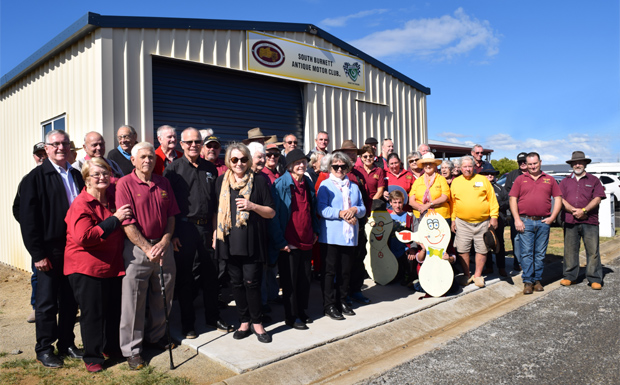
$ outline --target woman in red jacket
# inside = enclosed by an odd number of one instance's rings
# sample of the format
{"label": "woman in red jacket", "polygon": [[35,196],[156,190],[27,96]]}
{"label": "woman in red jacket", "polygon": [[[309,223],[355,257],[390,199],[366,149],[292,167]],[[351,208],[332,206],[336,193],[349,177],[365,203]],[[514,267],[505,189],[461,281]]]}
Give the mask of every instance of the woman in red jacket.
{"label": "woman in red jacket", "polygon": [[124,275],[123,244],[125,236],[121,226],[121,221],[132,216],[128,204],[115,211],[113,188],[109,188],[112,171],[106,162],[100,158],[92,158],[83,165],[82,172],[86,187],[75,199],[67,213],[65,220],[67,224],[67,239],[65,251],[64,273],[68,278],[81,311],[80,321],[84,352],[83,360],[88,371],[97,372],[103,370],[104,353],[111,354],[120,353],[119,340],[120,307],[121,299],[121,280]]}

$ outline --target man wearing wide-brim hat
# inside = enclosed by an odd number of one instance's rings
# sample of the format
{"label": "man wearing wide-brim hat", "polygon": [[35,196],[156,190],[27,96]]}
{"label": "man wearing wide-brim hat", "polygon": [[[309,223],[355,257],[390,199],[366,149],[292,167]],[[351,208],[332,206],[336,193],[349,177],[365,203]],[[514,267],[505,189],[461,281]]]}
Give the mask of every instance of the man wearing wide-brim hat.
{"label": "man wearing wide-brim hat", "polygon": [[273,137],[272,136],[268,136],[263,134],[261,129],[258,127],[256,127],[249,130],[248,131],[248,138],[243,140],[243,144],[247,145],[252,142],[259,142],[260,144],[264,144],[266,140],[267,140]]}
{"label": "man wearing wide-brim hat", "polygon": [[586,278],[592,289],[598,290],[602,289],[603,274],[599,251],[599,228],[598,211],[601,200],[605,198],[605,191],[599,179],[585,171],[586,165],[592,161],[581,151],[574,151],[570,160],[565,161],[571,166],[573,171],[572,175],[562,180],[560,187],[562,195],[564,222],[564,252],[563,279],[559,282],[564,286],[569,286],[577,282],[579,271],[579,257],[580,241],[583,240],[587,256]]}

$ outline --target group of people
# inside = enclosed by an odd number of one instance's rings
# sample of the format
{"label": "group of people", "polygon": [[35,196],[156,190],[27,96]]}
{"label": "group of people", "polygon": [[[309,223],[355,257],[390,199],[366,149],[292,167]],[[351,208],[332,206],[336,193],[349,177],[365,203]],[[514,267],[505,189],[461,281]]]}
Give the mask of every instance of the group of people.
{"label": "group of people", "polygon": [[[492,258],[483,234],[493,230],[500,245],[495,254],[500,276],[506,276],[502,228],[509,222],[514,229],[515,258],[523,267],[524,294],[543,289],[540,282],[549,226],[564,206],[569,237],[578,239],[567,243],[564,286],[577,282],[579,237],[584,236],[589,257],[588,278],[593,288],[601,288],[602,276],[598,254],[598,231],[595,251],[593,226],[598,226],[597,205],[604,196],[597,187],[592,200],[587,200],[589,188],[597,183],[583,170],[590,159],[573,155],[574,181],[557,186],[554,179],[540,171],[540,158],[537,153],[519,154],[520,175],[510,174],[512,186],[505,190],[495,182],[497,171],[482,158],[482,146],[476,145],[457,167],[452,161],[436,159],[426,143],[406,157],[408,170],[393,149],[393,141],[385,138],[378,154],[378,140],[369,137],[361,149],[348,139],[330,153],[328,132],[319,132],[315,139],[316,147],[304,155],[294,134],[285,135],[282,142],[254,127],[244,142],[228,144],[222,162],[220,141],[211,130],[183,129],[178,152],[175,128],[161,125],[156,132],[160,147],[137,141],[136,129],[125,124],[117,132],[118,147],[106,154],[104,136],[93,131],[84,136],[84,156],[76,159],[68,134],[60,130],[49,131],[33,152],[38,166],[25,176],[18,189],[14,210],[38,280],[34,298],[37,360],[49,368],[63,367],[63,357],[82,358],[88,371],[101,372],[107,356],[125,357],[131,370],[144,367],[143,348],[170,349],[175,346],[165,334],[166,322],[174,298],[178,299],[183,337],[197,338],[194,300],[202,290],[205,326],[231,333],[237,341],[254,334],[260,342],[269,343],[273,339],[263,326],[267,301],[277,298],[281,287],[286,326],[304,331],[313,320],[307,315],[313,273],[320,278],[325,316],[338,321],[355,315],[351,302],[370,303],[362,291],[367,242],[365,225],[377,201],[390,203],[392,218],[415,232],[415,219],[432,209],[445,218],[454,233],[454,246],[445,258],[460,265],[463,273],[457,278],[461,285],[485,286],[484,276],[492,272]],[[220,316],[219,296],[223,282],[230,283],[239,321],[235,328]],[[404,276],[415,277],[415,265],[424,259],[418,248],[400,248],[397,257],[406,256],[401,264]],[[79,306],[83,349],[75,347],[73,327]],[[470,254],[475,256],[475,269],[470,273]],[[551,195],[556,203],[551,211]]]}

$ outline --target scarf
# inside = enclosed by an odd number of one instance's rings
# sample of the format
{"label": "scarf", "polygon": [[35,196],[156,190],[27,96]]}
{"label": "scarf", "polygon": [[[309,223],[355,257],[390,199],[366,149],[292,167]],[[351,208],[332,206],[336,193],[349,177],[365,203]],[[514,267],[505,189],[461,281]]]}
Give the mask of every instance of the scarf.
{"label": "scarf", "polygon": [[422,204],[423,203],[428,203],[432,201],[430,190],[436,178],[436,171],[430,178],[425,172],[424,177],[424,182],[426,186],[426,190],[423,196]]}
{"label": "scarf", "polygon": [[[235,177],[231,170],[227,170],[224,176],[219,197],[219,202],[217,222],[217,239],[223,241],[226,236],[230,234],[232,226],[230,203],[230,189],[239,190],[239,197],[249,199],[253,187],[254,177],[254,173],[250,169],[239,183]],[[247,211],[236,210],[235,226],[239,228],[246,225],[249,218],[250,213]]]}
{"label": "scarf", "polygon": [[[346,176],[343,180],[336,177],[332,174],[330,174],[329,178],[333,183],[337,187],[341,193],[343,205],[343,210],[347,210],[351,207],[350,190],[350,180]],[[353,239],[354,235],[354,226],[350,224],[346,221],[342,219],[343,225],[343,235],[346,241],[349,242]]]}

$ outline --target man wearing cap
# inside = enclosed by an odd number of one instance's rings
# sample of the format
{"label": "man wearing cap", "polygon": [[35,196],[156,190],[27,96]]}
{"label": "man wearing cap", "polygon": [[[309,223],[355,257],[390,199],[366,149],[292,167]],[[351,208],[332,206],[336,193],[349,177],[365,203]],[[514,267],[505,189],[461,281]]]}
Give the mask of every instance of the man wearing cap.
{"label": "man wearing cap", "polygon": [[581,151],[573,151],[571,159],[567,161],[573,170],[573,175],[560,181],[560,187],[564,209],[564,253],[563,278],[559,283],[564,286],[569,286],[577,281],[579,270],[579,257],[580,241],[583,240],[587,258],[586,277],[592,289],[597,290],[602,289],[603,274],[599,251],[599,228],[598,213],[600,201],[606,198],[604,188],[599,179],[585,171],[586,165],[592,161]]}
{"label": "man wearing cap", "polygon": [[310,150],[306,156],[309,158],[314,152],[322,152],[326,154],[330,152],[326,149],[329,143],[329,134],[325,131],[319,131],[316,136],[315,141],[316,146],[314,149]]}
{"label": "man wearing cap", "polygon": [[[520,244],[518,239],[519,235],[514,226],[514,219],[509,211],[509,216],[508,220],[510,225],[510,236],[513,247],[513,269],[516,271],[521,271],[520,262],[521,257],[520,250]],[[513,184],[517,177],[527,172],[526,152],[520,152],[517,157],[518,168],[509,172],[506,178],[506,181],[504,185],[505,190],[510,193]]]}
{"label": "man wearing cap", "polygon": [[[521,257],[521,265],[523,269],[522,277],[524,284],[523,294],[530,294],[534,291],[544,291],[541,281],[544,265],[544,260],[549,238],[550,227],[562,208],[562,195],[559,187],[554,178],[541,171],[541,163],[539,153],[531,152],[526,157],[528,172],[518,177],[515,181],[509,194],[510,198],[510,209],[515,222],[515,228],[520,233],[519,237]],[[553,210],[551,213],[551,196],[554,200]]]}
{"label": "man wearing cap", "polygon": [[83,148],[86,153],[85,157],[76,160],[72,165],[76,169],[81,171],[82,166],[86,160],[97,157],[101,158],[109,165],[112,170],[114,175],[111,179],[111,184],[115,183],[116,180],[124,175],[119,165],[112,160],[105,158],[105,141],[103,137],[100,133],[92,131],[85,135]]}
{"label": "man wearing cap", "polygon": [[[459,260],[463,269],[464,276],[456,277],[460,285],[465,286],[473,281],[476,286],[485,287],[485,281],[481,274],[484,267],[488,250],[484,240],[484,235],[488,230],[497,228],[498,224],[499,207],[492,184],[484,177],[473,172],[475,160],[470,156],[463,156],[461,160],[462,175],[454,179],[450,187],[452,204],[451,225],[452,231],[456,233],[454,244],[460,256]],[[475,254],[475,274],[471,277],[469,267],[469,255],[473,239]]]}
{"label": "man wearing cap", "polygon": [[[509,197],[508,193],[501,185],[497,184],[497,175],[500,173],[490,164],[483,166],[479,174],[487,178],[493,187],[499,207],[498,225],[493,231],[498,244],[498,250],[495,254],[499,275],[503,277],[507,277],[507,273],[505,269],[505,256],[504,229],[506,221],[507,213],[509,209]],[[488,251],[486,265],[483,274],[486,275],[493,273],[493,254],[491,250]]]}
{"label": "man wearing cap", "polygon": [[[34,323],[36,318],[35,315],[35,302],[37,283],[37,270],[35,267],[33,260],[31,268],[33,273],[31,276],[31,285],[32,289],[31,296],[31,305],[33,309],[27,320],[28,323]],[[33,146],[33,158],[37,166],[40,166],[47,157],[47,153],[45,151],[45,145],[42,141],[38,143]],[[18,186],[12,209],[15,220],[19,222],[20,196],[21,180]]]}
{"label": "man wearing cap", "polygon": [[471,154],[475,161],[474,166],[474,171],[475,173],[479,173],[482,168],[483,167],[488,164],[491,164],[487,161],[483,159],[484,150],[483,152],[483,146],[479,144],[477,144],[473,146],[471,150]]}
{"label": "man wearing cap", "polygon": [[228,168],[225,165],[223,160],[219,156],[221,152],[221,144],[218,137],[212,135],[205,137],[204,145],[201,150],[201,156],[206,160],[214,165],[218,171],[218,175],[223,175]]}
{"label": "man wearing cap", "polygon": [[130,174],[134,167],[130,160],[131,156],[131,150],[137,141],[137,132],[131,125],[122,125],[117,131],[117,138],[119,145],[108,153],[108,158],[118,164],[124,176]]}
{"label": "man wearing cap", "polygon": [[176,279],[175,290],[180,307],[182,331],[184,338],[192,339],[197,337],[194,325],[196,317],[193,302],[195,293],[202,287],[206,325],[227,332],[232,330],[228,324],[220,318],[218,303],[219,288],[217,267],[211,259],[213,232],[216,210],[215,181],[218,175],[216,167],[211,163],[200,157],[203,142],[198,130],[190,127],[181,132],[181,146],[184,151],[184,156],[172,162],[164,171],[164,176],[169,180],[180,211],[175,218],[175,230],[172,243],[175,247],[174,259],[176,266]]}
{"label": "man wearing cap", "polygon": [[[84,186],[81,173],[72,167],[68,161],[70,139],[67,133],[61,130],[53,130],[45,135],[45,151],[48,157],[39,167],[35,167],[22,181],[20,191],[19,221],[24,245],[32,257],[37,273],[37,287],[35,304],[36,316],[36,344],[35,348],[37,361],[50,368],[58,368],[63,366],[62,355],[74,358],[82,358],[84,353],[75,347],[73,330],[77,311],[77,305],[67,278],[63,273],[64,257],[67,227],[64,219],[70,206]],[[60,357],[55,354],[53,345],[55,341]]]}
{"label": "man wearing cap", "polygon": [[[155,151],[152,144],[147,142],[139,142],[132,149],[132,161],[135,167],[133,172],[119,180],[116,186],[116,204],[120,207],[126,204],[130,205],[133,216],[121,222],[127,236],[123,252],[126,274],[122,281],[120,336],[121,352],[126,359],[131,370],[141,369],[146,364],[141,356],[143,345],[150,345],[162,350],[166,348],[164,304],[160,287],[159,266],[163,268],[168,312],[172,307],[176,270],[172,245],[171,241],[175,226],[175,217],[180,211],[177,205],[174,193],[168,179],[154,173],[155,161]],[[146,312],[146,303],[147,299],[149,303],[148,323]]]}
{"label": "man wearing cap", "polygon": [[156,175],[162,175],[165,168],[174,160],[183,156],[183,153],[175,149],[177,140],[176,132],[174,128],[168,125],[162,125],[157,130],[157,137],[160,145],[155,152],[155,163],[153,171]]}

